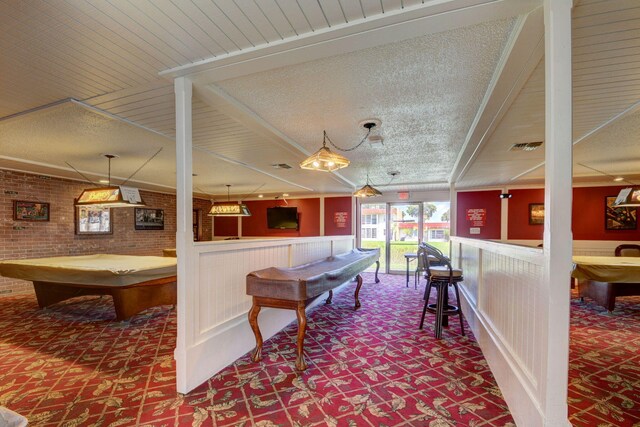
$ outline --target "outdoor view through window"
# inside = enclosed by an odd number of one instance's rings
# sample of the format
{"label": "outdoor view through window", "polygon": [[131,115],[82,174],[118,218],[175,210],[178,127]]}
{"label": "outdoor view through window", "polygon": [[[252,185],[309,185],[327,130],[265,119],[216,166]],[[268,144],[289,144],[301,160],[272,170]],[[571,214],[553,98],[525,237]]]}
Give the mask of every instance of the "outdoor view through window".
{"label": "outdoor view through window", "polygon": [[406,267],[405,253],[416,253],[419,242],[424,241],[441,249],[444,253],[448,253],[449,249],[450,207],[448,202],[413,202],[409,203],[380,203],[362,204],[360,221],[361,227],[361,247],[366,248],[380,248],[381,252],[380,263],[382,272],[393,271],[404,272]]}

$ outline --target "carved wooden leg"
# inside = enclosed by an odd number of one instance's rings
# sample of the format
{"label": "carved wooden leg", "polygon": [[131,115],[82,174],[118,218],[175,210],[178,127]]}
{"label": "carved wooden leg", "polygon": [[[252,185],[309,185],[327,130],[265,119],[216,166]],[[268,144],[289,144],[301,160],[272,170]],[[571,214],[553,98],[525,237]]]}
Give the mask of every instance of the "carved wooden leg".
{"label": "carved wooden leg", "polygon": [[331,290],[329,290],[329,297],[326,299],[325,304],[331,304],[332,302],[333,295],[333,291]]}
{"label": "carved wooden leg", "polygon": [[249,322],[255,336],[256,342],[256,346],[253,353],[252,357],[252,361],[257,362],[261,360],[261,353],[263,344],[263,340],[261,334],[257,320],[261,307],[259,304],[257,304],[254,296],[254,299],[252,307],[248,314]]}
{"label": "carved wooden leg", "polygon": [[306,320],[305,303],[302,301],[298,303],[297,309],[296,311],[298,323],[297,350],[296,369],[303,371],[307,369],[306,363],[304,359],[304,341],[306,330]]}
{"label": "carved wooden leg", "polygon": [[380,281],[378,277],[378,274],[380,266],[380,262],[378,261],[376,261],[375,281],[375,283],[379,283]]}
{"label": "carved wooden leg", "polygon": [[355,308],[353,309],[357,309],[361,307],[361,305],[359,299],[359,292],[363,282],[363,280],[360,274],[356,275],[357,285],[354,296],[355,300]]}

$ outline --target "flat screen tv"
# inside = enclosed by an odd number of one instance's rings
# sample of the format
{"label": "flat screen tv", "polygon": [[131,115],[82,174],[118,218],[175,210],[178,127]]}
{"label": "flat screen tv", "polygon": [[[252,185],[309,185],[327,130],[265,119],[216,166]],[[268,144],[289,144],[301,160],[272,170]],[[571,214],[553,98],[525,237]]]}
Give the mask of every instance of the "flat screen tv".
{"label": "flat screen tv", "polygon": [[275,207],[273,208],[267,208],[267,224],[269,229],[298,229],[298,215],[296,207]]}

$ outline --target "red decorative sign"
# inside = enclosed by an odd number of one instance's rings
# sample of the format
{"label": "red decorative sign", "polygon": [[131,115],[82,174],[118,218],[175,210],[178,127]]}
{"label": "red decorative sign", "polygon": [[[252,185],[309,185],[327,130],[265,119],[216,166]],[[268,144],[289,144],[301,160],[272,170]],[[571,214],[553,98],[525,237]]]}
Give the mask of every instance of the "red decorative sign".
{"label": "red decorative sign", "polygon": [[486,209],[480,209],[476,208],[474,209],[467,209],[467,220],[471,222],[473,227],[480,227],[486,225]]}
{"label": "red decorative sign", "polygon": [[334,222],[337,228],[346,228],[346,226],[348,219],[348,212],[335,212],[334,215]]}

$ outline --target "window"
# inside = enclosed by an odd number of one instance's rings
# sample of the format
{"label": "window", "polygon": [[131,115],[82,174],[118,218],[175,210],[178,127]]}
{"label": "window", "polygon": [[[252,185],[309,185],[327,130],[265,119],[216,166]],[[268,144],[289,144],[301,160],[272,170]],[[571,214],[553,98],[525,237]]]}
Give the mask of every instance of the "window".
{"label": "window", "polygon": [[433,229],[429,230],[429,241],[445,241],[446,237],[444,229]]}
{"label": "window", "polygon": [[362,238],[371,239],[376,239],[377,237],[377,229],[375,228],[363,228],[362,231],[363,233]]}
{"label": "window", "polygon": [[374,214],[364,214],[366,215],[362,215],[362,224],[377,224],[378,222],[378,215]]}

